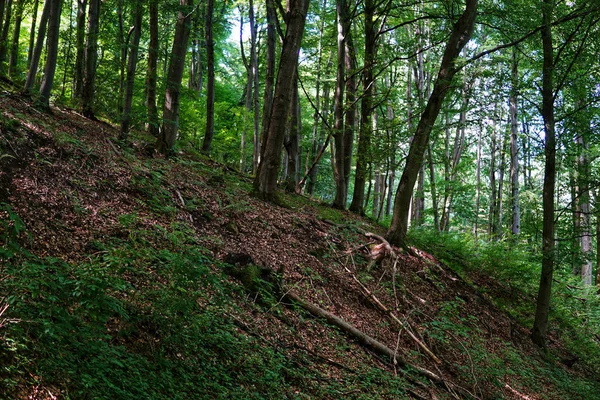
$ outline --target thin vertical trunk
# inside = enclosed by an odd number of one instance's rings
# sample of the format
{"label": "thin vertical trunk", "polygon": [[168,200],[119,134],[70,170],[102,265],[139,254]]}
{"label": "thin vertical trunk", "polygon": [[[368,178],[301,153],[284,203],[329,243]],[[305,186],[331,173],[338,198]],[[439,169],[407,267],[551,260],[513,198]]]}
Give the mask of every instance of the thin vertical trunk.
{"label": "thin vertical trunk", "polygon": [[545,164],[543,190],[543,221],[542,244],[542,268],[539,289],[537,299],[535,317],[532,332],[532,341],[541,348],[546,348],[546,340],[548,328],[548,320],[550,308],[551,292],[554,267],[554,199],[556,168],[556,147],[553,84],[553,76],[554,62],[552,28],[552,18],[554,7],[553,0],[543,0],[542,9],[543,24],[541,32],[543,51],[542,96],[542,116],[544,121],[545,141]]}
{"label": "thin vertical trunk", "polygon": [[101,0],[90,0],[90,4],[88,14],[88,29],[85,53],[85,64],[84,77],[82,91],[82,112],[85,117],[91,119],[95,119],[94,109],[95,87],[97,60],[98,39],[100,7]]}
{"label": "thin vertical trunk", "polygon": [[[209,155],[211,151],[212,142],[214,134],[214,122],[215,84],[215,61],[213,33],[213,22],[214,0],[207,0],[206,7],[205,36],[206,46],[207,68],[206,123],[204,139],[202,147],[202,153]],[[252,96],[252,94],[248,92],[247,96]]]}
{"label": "thin vertical trunk", "polygon": [[508,144],[510,140],[509,135],[505,135],[501,152],[501,158],[500,162],[499,175],[497,207],[497,213],[496,232],[495,232],[497,240],[501,240],[503,233],[503,199],[504,178],[506,166],[506,156]]}
{"label": "thin vertical trunk", "polygon": [[261,160],[270,129],[271,116],[274,99],[275,71],[275,67],[276,59],[275,55],[276,47],[276,31],[277,17],[275,7],[274,0],[266,0],[267,37],[266,50],[266,59],[263,103],[262,124],[262,128],[260,137],[254,136],[253,171],[257,175],[259,163]]}
{"label": "thin vertical trunk", "polygon": [[511,232],[513,236],[520,234],[520,214],[519,191],[519,160],[518,137],[517,99],[518,93],[518,68],[517,51],[514,47],[513,51],[511,81],[511,90],[509,102],[510,116],[510,151],[511,161],[510,168],[511,190],[512,214]]}
{"label": "thin vertical trunk", "polygon": [[125,82],[127,51],[129,39],[129,34],[125,33],[123,10],[123,0],[117,0],[118,31],[117,38],[118,39],[119,53],[118,63],[119,67],[119,86],[117,98],[117,113],[122,115],[122,110],[125,86]]}
{"label": "thin vertical trunk", "polygon": [[345,70],[347,74],[345,91],[346,95],[345,118],[343,142],[344,149],[343,152],[343,160],[344,174],[343,172],[345,194],[344,195],[344,203],[343,208],[346,208],[346,200],[348,196],[349,183],[351,171],[354,138],[354,134],[357,129],[357,107],[356,94],[358,87],[356,73],[357,67],[356,58],[356,51],[350,27],[349,25],[346,39],[345,60]]}
{"label": "thin vertical trunk", "polygon": [[133,40],[131,44],[128,61],[126,86],[121,125],[120,139],[123,140],[127,139],[130,125],[135,77],[136,68],[137,68],[139,44],[141,35],[141,30],[143,14],[143,4],[142,0],[137,0],[135,7],[134,23]]}
{"label": "thin vertical trunk", "polygon": [[372,209],[371,213],[372,217],[376,217],[377,216],[377,212],[379,208],[379,203],[381,195],[381,189],[382,185],[381,183],[382,177],[380,169],[376,169],[374,175],[374,181],[375,181],[374,185],[373,196]]}
{"label": "thin vertical trunk", "polygon": [[292,101],[289,126],[287,136],[284,142],[284,146],[286,150],[287,158],[287,173],[285,181],[285,190],[292,193],[295,192],[297,181],[298,183],[299,163],[299,148],[301,123],[297,72],[296,74],[292,96]]}
{"label": "thin vertical trunk", "polygon": [[32,95],[40,60],[44,45],[44,42],[46,38],[46,31],[48,23],[48,19],[50,12],[51,0],[45,0],[40,22],[39,29],[34,50],[23,91],[23,94],[28,96]]}
{"label": "thin vertical trunk", "polygon": [[5,18],[0,31],[0,72],[3,76],[5,72],[4,64],[8,47],[8,41],[9,31],[12,19],[12,0],[7,0],[5,8]]}
{"label": "thin vertical trunk", "polygon": [[[490,170],[489,181],[491,191],[490,194],[490,204],[488,216],[488,237],[491,239],[496,232],[497,200],[496,169],[497,169],[496,163],[497,149],[497,123],[495,120],[492,127],[490,150],[491,155],[490,164]],[[496,111],[498,107],[496,103]]]}
{"label": "thin vertical trunk", "polygon": [[190,25],[192,12],[193,0],[180,0],[180,4],[171,54],[169,61],[163,112],[163,125],[156,144],[156,149],[160,152],[166,155],[172,153],[178,132],[181,84],[185,65],[185,60],[190,32]]}
{"label": "thin vertical trunk", "polygon": [[33,51],[35,43],[35,35],[36,27],[38,12],[39,4],[39,0],[34,0],[33,9],[32,8],[31,27],[29,41],[28,49],[27,68],[28,69],[30,68]]}
{"label": "thin vertical trunk", "polygon": [[256,196],[266,201],[274,201],[277,182],[277,176],[281,163],[281,155],[285,132],[285,127],[289,116],[294,80],[294,75],[298,62],[298,58],[309,4],[309,0],[295,0],[290,2],[289,6],[286,31],[280,58],[271,114],[267,136],[256,178],[254,184],[254,189]]}
{"label": "thin vertical trunk", "polygon": [[334,99],[334,155],[333,159],[334,165],[334,175],[336,191],[332,207],[345,209],[347,189],[345,185],[344,156],[344,104],[345,78],[345,61],[346,45],[345,41],[348,33],[348,13],[346,0],[336,0],[337,20],[337,61],[336,84]]}
{"label": "thin vertical trunk", "polygon": [[437,192],[435,171],[435,167],[433,159],[432,148],[431,144],[427,148],[427,160],[429,168],[429,173],[430,187],[432,200],[432,204],[434,219],[434,226],[439,233],[441,231],[439,213],[439,206],[437,196]]}
{"label": "thin vertical trunk", "polygon": [[44,77],[40,89],[40,97],[37,103],[48,110],[50,108],[49,103],[50,96],[53,85],[56,68],[58,52],[58,47],[61,9],[63,0],[53,0],[49,11],[47,45],[47,54],[44,72]]}
{"label": "thin vertical trunk", "polygon": [[14,27],[11,45],[11,48],[9,60],[9,74],[13,79],[18,76],[19,47],[19,43],[21,27],[22,20],[24,8],[24,0],[17,0]]}
{"label": "thin vertical trunk", "polygon": [[87,0],[77,0],[78,10],[77,8],[76,47],[76,59],[74,71],[74,80],[73,99],[81,99],[85,66],[85,32],[86,12]]}
{"label": "thin vertical trunk", "polygon": [[480,126],[478,133],[477,155],[476,178],[476,187],[475,210],[475,218],[473,228],[474,241],[477,246],[478,240],[478,223],[480,207],[481,181],[481,167],[482,145],[482,127]]}
{"label": "thin vertical trunk", "polygon": [[364,3],[364,12],[365,22],[364,33],[365,37],[364,58],[364,65],[362,73],[363,94],[361,100],[361,107],[360,130],[358,146],[353,198],[349,209],[354,212],[360,214],[364,213],[363,207],[367,167],[371,159],[371,140],[373,133],[373,126],[372,122],[373,108],[374,86],[375,78],[373,70],[376,62],[377,36],[377,26],[375,20],[376,2],[373,0],[366,0]]}
{"label": "thin vertical trunk", "polygon": [[146,104],[148,112],[148,124],[147,128],[149,133],[154,137],[158,137],[159,131],[158,111],[156,102],[157,98],[157,74],[159,47],[158,28],[158,0],[149,0],[149,25],[150,39],[148,51],[148,61],[146,77]]}
{"label": "thin vertical trunk", "polygon": [[592,254],[593,250],[592,245],[591,220],[590,193],[589,185],[590,169],[589,154],[588,156],[589,149],[583,134],[579,134],[576,139],[578,150],[577,165],[578,177],[577,188],[578,186],[577,201],[579,212],[579,222],[580,246],[582,259],[580,266],[580,275],[584,285],[591,286],[593,281],[592,268]]}

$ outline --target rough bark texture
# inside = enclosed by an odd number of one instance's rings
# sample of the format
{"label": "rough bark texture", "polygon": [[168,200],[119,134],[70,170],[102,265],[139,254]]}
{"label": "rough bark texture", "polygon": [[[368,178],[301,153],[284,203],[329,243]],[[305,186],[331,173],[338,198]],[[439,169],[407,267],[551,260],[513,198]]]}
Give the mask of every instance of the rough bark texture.
{"label": "rough bark texture", "polygon": [[180,9],[177,20],[173,45],[169,62],[164,105],[163,112],[163,125],[156,144],[156,149],[160,152],[167,155],[172,152],[178,133],[181,83],[185,65],[185,60],[190,31],[191,11],[193,0],[180,0]]}
{"label": "rough bark texture", "polygon": [[477,9],[477,0],[467,0],[465,11],[454,25],[446,46],[438,75],[434,84],[434,88],[420,119],[408,154],[406,163],[395,198],[394,211],[390,228],[387,234],[387,238],[390,243],[404,246],[408,223],[409,207],[418,173],[421,167],[431,131],[441,108],[444,99],[450,87],[452,79],[458,70],[454,63],[460,52],[470,38],[474,25]]}
{"label": "rough bark texture", "polygon": [[20,36],[21,30],[21,26],[24,8],[24,0],[18,0],[16,7],[15,19],[12,39],[11,44],[11,48],[9,60],[9,69],[8,67],[9,75],[13,78],[18,77],[19,43]]}
{"label": "rough bark texture", "polygon": [[0,31],[0,73],[5,74],[4,64],[8,47],[8,38],[12,17],[12,0],[7,0],[5,8],[5,18]]}
{"label": "rough bark texture", "polygon": [[546,348],[546,342],[554,265],[554,199],[556,168],[556,147],[553,84],[553,69],[554,65],[553,42],[551,27],[553,11],[553,0],[544,0],[542,6],[543,26],[541,32],[543,51],[542,113],[545,135],[545,170],[543,188],[542,268],[539,289],[537,299],[535,317],[532,332],[532,341],[541,348]]}
{"label": "rough bark texture", "polygon": [[95,81],[96,77],[98,41],[100,6],[101,0],[90,0],[88,16],[88,29],[85,53],[85,67],[82,91],[82,113],[86,118],[95,119],[94,109],[93,111],[95,92]]}
{"label": "rough bark texture", "polygon": [[30,68],[35,42],[35,34],[38,15],[39,0],[34,0],[31,19],[31,27],[30,32],[28,49],[27,68]]}
{"label": "rough bark texture", "polygon": [[77,0],[78,9],[77,7],[76,47],[76,60],[74,70],[73,99],[81,99],[85,66],[85,28],[86,14],[87,0]]}
{"label": "rough bark texture", "polygon": [[299,51],[304,29],[309,0],[295,0],[291,2],[287,20],[287,27],[280,59],[274,97],[266,142],[254,184],[254,189],[256,196],[266,201],[274,201],[277,184],[277,177],[281,162],[281,155],[285,132],[285,128],[290,110],[295,68],[298,62]]}
{"label": "rough bark texture", "polygon": [[50,11],[51,0],[45,0],[43,9],[40,21],[39,30],[35,46],[26,80],[23,91],[24,95],[32,95],[33,87],[34,86],[40,59],[46,36],[46,30],[48,23],[48,19]]}
{"label": "rough bark texture", "polygon": [[[214,122],[215,84],[215,60],[214,51],[213,28],[213,22],[214,0],[207,0],[205,27],[206,54],[207,60],[207,77],[206,122],[204,139],[202,147],[202,153],[209,155],[211,151],[212,142],[214,134]],[[252,96],[249,92],[247,95]]]}
{"label": "rough bark texture", "polygon": [[120,139],[126,139],[129,131],[133,98],[135,74],[138,60],[138,53],[141,34],[141,29],[143,13],[143,5],[142,0],[137,0],[135,9],[133,39],[130,45],[130,50],[127,69],[127,74],[125,95],[123,107],[123,113],[122,117]]}
{"label": "rough bark texture", "polygon": [[50,94],[53,86],[58,54],[58,47],[61,9],[63,0],[52,0],[49,12],[47,44],[47,53],[44,71],[44,77],[40,89],[40,97],[38,101],[42,107],[49,109],[49,104]]}
{"label": "rough bark texture", "polygon": [[266,59],[263,104],[261,137],[254,136],[253,172],[257,173],[259,163],[263,154],[264,148],[268,137],[270,120],[273,103],[275,76],[275,67],[276,59],[275,55],[276,45],[276,30],[277,16],[276,14],[274,0],[266,0],[267,37],[266,50]]}
{"label": "rough bark texture", "polygon": [[517,236],[520,232],[520,214],[519,191],[519,159],[518,136],[517,100],[518,90],[518,64],[516,52],[517,50],[513,49],[512,69],[511,78],[511,92],[509,101],[510,121],[511,137],[510,141],[511,163],[510,169],[511,189],[512,213],[511,233]]}
{"label": "rough bark texture", "polygon": [[159,50],[158,23],[158,0],[149,0],[149,23],[150,39],[148,51],[148,60],[146,80],[146,102],[148,113],[148,132],[158,138],[159,132],[158,110],[156,102],[157,98],[157,66]]}
{"label": "rough bark texture", "polygon": [[376,60],[376,50],[377,30],[374,18],[375,8],[375,0],[366,0],[364,4],[365,29],[364,65],[362,73],[363,95],[361,101],[361,114],[355,177],[353,197],[350,205],[349,210],[359,214],[364,214],[364,201],[367,172],[370,159],[370,153],[372,132],[373,128],[372,123],[374,84],[375,80],[373,70]]}

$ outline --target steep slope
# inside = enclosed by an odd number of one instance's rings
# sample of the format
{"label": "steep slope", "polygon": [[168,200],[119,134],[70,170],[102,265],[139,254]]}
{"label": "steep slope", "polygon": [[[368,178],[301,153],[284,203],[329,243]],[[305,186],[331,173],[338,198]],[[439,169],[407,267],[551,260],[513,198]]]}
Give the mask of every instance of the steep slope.
{"label": "steep slope", "polygon": [[[459,398],[576,399],[600,392],[600,383],[588,377],[587,367],[543,361],[528,339],[528,330],[495,306],[492,300],[432,256],[415,249],[416,256],[393,251],[371,266],[370,255],[382,247],[376,236],[382,228],[348,213],[339,212],[300,196],[283,195],[284,206],[268,204],[249,196],[251,179],[190,152],[171,160],[152,156],[147,149],[153,139],[138,133],[131,145],[116,142],[117,132],[110,124],[89,121],[71,109],[53,108],[53,114],[40,113],[20,96],[2,92],[0,109],[0,202],[1,208],[0,297],[0,392],[3,398],[366,398]],[[329,312],[393,350],[414,368],[403,368],[289,300],[288,292]],[[377,306],[374,296],[400,320],[403,327]],[[439,366],[422,348],[426,347],[442,361]]]}

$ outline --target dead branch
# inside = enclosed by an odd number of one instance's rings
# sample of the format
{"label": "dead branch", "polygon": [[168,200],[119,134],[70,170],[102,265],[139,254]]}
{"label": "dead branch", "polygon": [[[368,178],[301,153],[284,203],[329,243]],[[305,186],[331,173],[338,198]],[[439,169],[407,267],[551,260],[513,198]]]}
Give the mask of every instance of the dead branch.
{"label": "dead branch", "polygon": [[392,320],[397,323],[400,327],[406,331],[414,342],[431,358],[438,364],[441,364],[441,360],[420,340],[408,329],[407,323],[403,322],[387,307],[349,270],[346,266],[344,266],[345,270],[350,274],[353,279],[361,288],[371,299],[377,307],[378,307],[384,312],[389,315]]}
{"label": "dead branch", "polygon": [[413,365],[407,362],[394,351],[382,343],[364,333],[345,321],[329,312],[317,306],[302,299],[291,291],[288,291],[286,297],[299,305],[307,311],[315,316],[324,318],[330,323],[336,326],[346,333],[352,336],[363,345],[379,354],[388,357],[391,361],[393,365],[399,365],[404,368],[411,368],[415,370],[420,374],[428,378],[437,383],[442,383],[443,379],[438,375],[424,368]]}

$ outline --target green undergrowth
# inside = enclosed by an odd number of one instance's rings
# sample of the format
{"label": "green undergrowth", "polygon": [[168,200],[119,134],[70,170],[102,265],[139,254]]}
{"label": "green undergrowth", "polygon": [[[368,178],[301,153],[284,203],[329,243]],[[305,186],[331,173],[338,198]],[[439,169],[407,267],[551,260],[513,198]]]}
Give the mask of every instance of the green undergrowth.
{"label": "green undergrowth", "polygon": [[[94,244],[95,249],[85,262],[67,262],[54,258],[39,258],[28,253],[20,245],[27,237],[22,220],[7,206],[3,206],[0,230],[1,248],[0,309],[7,307],[0,319],[0,392],[4,398],[28,398],[40,390],[63,399],[197,399],[220,398],[229,399],[332,398],[350,395],[354,398],[386,398],[405,395],[406,382],[376,368],[362,367],[337,379],[330,379],[321,370],[320,361],[311,354],[265,344],[260,335],[240,330],[232,316],[243,287],[228,280],[221,272],[225,268],[197,243],[188,226],[174,223],[170,228],[155,227],[144,230],[136,213],[119,217],[121,228],[119,235]],[[332,331],[332,335],[342,342],[342,336]]]}
{"label": "green undergrowth", "polygon": [[[551,310],[550,334],[564,343],[565,349],[550,348],[550,352],[544,358],[527,356],[510,342],[498,344],[502,349],[495,354],[489,354],[478,337],[477,327],[480,323],[467,323],[456,310],[461,308],[460,300],[442,305],[442,311],[430,327],[431,332],[439,334],[438,340],[449,340],[443,333],[448,332],[464,337],[463,343],[477,366],[476,370],[481,379],[495,380],[501,377],[514,377],[531,389],[547,391],[539,377],[551,383],[558,393],[549,393],[550,398],[556,395],[566,398],[595,399],[600,391],[600,381],[592,376],[600,376],[600,347],[598,343],[600,332],[600,299],[594,287],[586,290],[567,272],[567,268],[558,265],[556,269]],[[541,257],[535,250],[501,241],[487,243],[479,242],[476,247],[472,235],[442,234],[426,229],[418,229],[409,233],[410,243],[430,253],[458,273],[478,291],[526,328],[531,327],[539,281]],[[575,365],[575,371],[569,371],[567,365],[571,360]],[[478,286],[477,281],[483,277],[488,284]],[[465,371],[465,379],[474,374],[470,371]]]}

